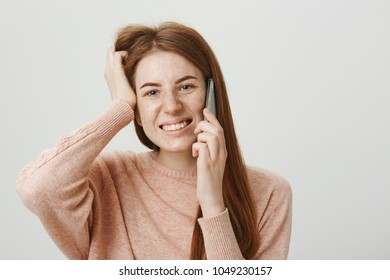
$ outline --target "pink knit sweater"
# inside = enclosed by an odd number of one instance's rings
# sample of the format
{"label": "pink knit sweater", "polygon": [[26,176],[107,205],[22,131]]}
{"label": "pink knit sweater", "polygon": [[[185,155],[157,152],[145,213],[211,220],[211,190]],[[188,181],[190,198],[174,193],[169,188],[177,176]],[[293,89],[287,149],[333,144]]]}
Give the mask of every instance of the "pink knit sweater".
{"label": "pink knit sweater", "polygon": [[[37,215],[56,244],[68,258],[75,259],[189,259],[193,228],[196,221],[200,224],[205,242],[206,253],[209,259],[243,259],[234,234],[227,209],[215,217],[195,219],[198,206],[196,191],[196,172],[187,172],[168,169],[155,161],[150,153],[118,152],[101,152],[115,135],[133,120],[133,109],[124,101],[114,101],[101,115],[69,136],[62,139],[55,148],[42,153],[37,160],[27,165],[21,172],[17,182],[17,190],[26,206]],[[282,177],[265,170],[247,167],[259,222],[259,246],[255,259],[286,259],[288,253],[291,225],[291,203],[292,195],[289,185]]]}

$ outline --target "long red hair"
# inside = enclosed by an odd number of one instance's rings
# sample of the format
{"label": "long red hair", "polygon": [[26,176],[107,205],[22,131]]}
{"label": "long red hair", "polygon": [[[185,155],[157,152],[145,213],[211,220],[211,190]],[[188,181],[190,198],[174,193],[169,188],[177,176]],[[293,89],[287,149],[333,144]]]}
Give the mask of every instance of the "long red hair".
{"label": "long red hair", "polygon": [[[137,64],[146,54],[157,50],[174,52],[184,57],[195,65],[203,74],[205,80],[212,77],[215,85],[217,109],[216,116],[224,130],[228,155],[226,160],[223,181],[223,194],[224,202],[229,211],[230,218],[235,235],[244,258],[251,259],[258,248],[257,222],[246,170],[239,147],[235,131],[225,84],[222,72],[216,57],[208,44],[200,34],[192,28],[173,22],[166,22],[155,28],[141,25],[132,25],[124,27],[119,31],[115,45],[116,51],[128,51],[128,56],[124,62],[124,69],[131,86],[135,89],[134,76]],[[207,258],[205,250],[203,236],[199,225],[195,220],[191,248],[190,259],[203,259]],[[160,149],[148,139],[141,126],[134,122],[137,135],[142,143],[154,151]],[[202,216],[201,210],[199,206],[197,218]]]}

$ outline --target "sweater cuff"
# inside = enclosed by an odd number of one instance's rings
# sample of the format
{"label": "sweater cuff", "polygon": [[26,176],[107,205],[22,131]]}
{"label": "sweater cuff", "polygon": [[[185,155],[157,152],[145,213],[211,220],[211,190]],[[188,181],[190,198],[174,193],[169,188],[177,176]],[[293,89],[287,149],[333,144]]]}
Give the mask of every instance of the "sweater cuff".
{"label": "sweater cuff", "polygon": [[103,140],[107,139],[111,139],[117,132],[127,125],[133,120],[134,116],[134,112],[131,106],[125,101],[120,99],[121,100],[114,100],[107,109],[99,116],[96,124],[98,133],[100,134]]}
{"label": "sweater cuff", "polygon": [[200,226],[202,230],[205,246],[207,257],[207,259],[222,260],[232,260],[243,259],[242,254],[237,242],[231,223],[229,216],[228,210],[226,207],[225,211],[215,216],[207,218],[199,218],[198,221]]}

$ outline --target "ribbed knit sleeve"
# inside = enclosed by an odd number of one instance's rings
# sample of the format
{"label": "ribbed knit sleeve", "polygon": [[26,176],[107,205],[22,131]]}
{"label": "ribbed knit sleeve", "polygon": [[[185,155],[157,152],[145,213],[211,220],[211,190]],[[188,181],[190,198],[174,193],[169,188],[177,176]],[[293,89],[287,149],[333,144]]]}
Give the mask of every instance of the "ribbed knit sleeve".
{"label": "ribbed knit sleeve", "polygon": [[260,195],[263,197],[263,201],[268,201],[262,204],[265,209],[259,222],[259,237],[260,245],[255,258],[258,259],[267,259],[272,260],[287,259],[289,250],[292,225],[292,200],[293,196],[291,188],[288,182],[283,177],[279,176],[278,177],[274,176],[269,188]]}
{"label": "ribbed knit sleeve", "polygon": [[54,148],[43,152],[37,159],[26,166],[20,173],[16,185],[17,191],[27,207],[38,216],[53,240],[68,257],[74,259],[86,259],[88,255],[90,240],[91,211],[94,198],[94,187],[91,182],[99,182],[99,180],[91,180],[92,169],[96,158],[109,141],[125,126],[131,122],[134,114],[132,108],[123,100],[113,101],[105,111],[94,120],[77,130],[72,134],[62,138]]}
{"label": "ribbed knit sleeve", "polygon": [[[280,259],[287,259],[288,255],[291,231],[292,215],[292,191],[288,182],[282,177],[274,173],[263,170],[256,170],[250,169],[250,184],[252,185],[253,193],[256,203],[256,209],[258,220],[258,235],[259,245],[252,259],[269,259],[273,260]],[[197,219],[203,234],[207,259],[235,260],[244,259],[237,242],[230,220],[227,208],[225,211],[213,217]]]}
{"label": "ribbed knit sleeve", "polygon": [[198,221],[203,233],[204,240],[207,257],[207,259],[212,260],[234,260],[243,259],[241,252],[239,247],[232,227],[227,208],[225,211],[215,216],[206,218],[199,218]]}

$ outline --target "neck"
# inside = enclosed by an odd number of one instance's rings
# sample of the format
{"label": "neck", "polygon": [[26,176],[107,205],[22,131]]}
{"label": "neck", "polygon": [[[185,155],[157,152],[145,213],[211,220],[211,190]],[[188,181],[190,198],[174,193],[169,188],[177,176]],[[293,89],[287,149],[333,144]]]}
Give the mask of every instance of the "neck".
{"label": "neck", "polygon": [[193,157],[191,151],[179,152],[172,152],[162,150],[158,151],[152,152],[153,158],[160,164],[168,168],[181,171],[196,171],[197,167],[196,166],[196,158]]}

